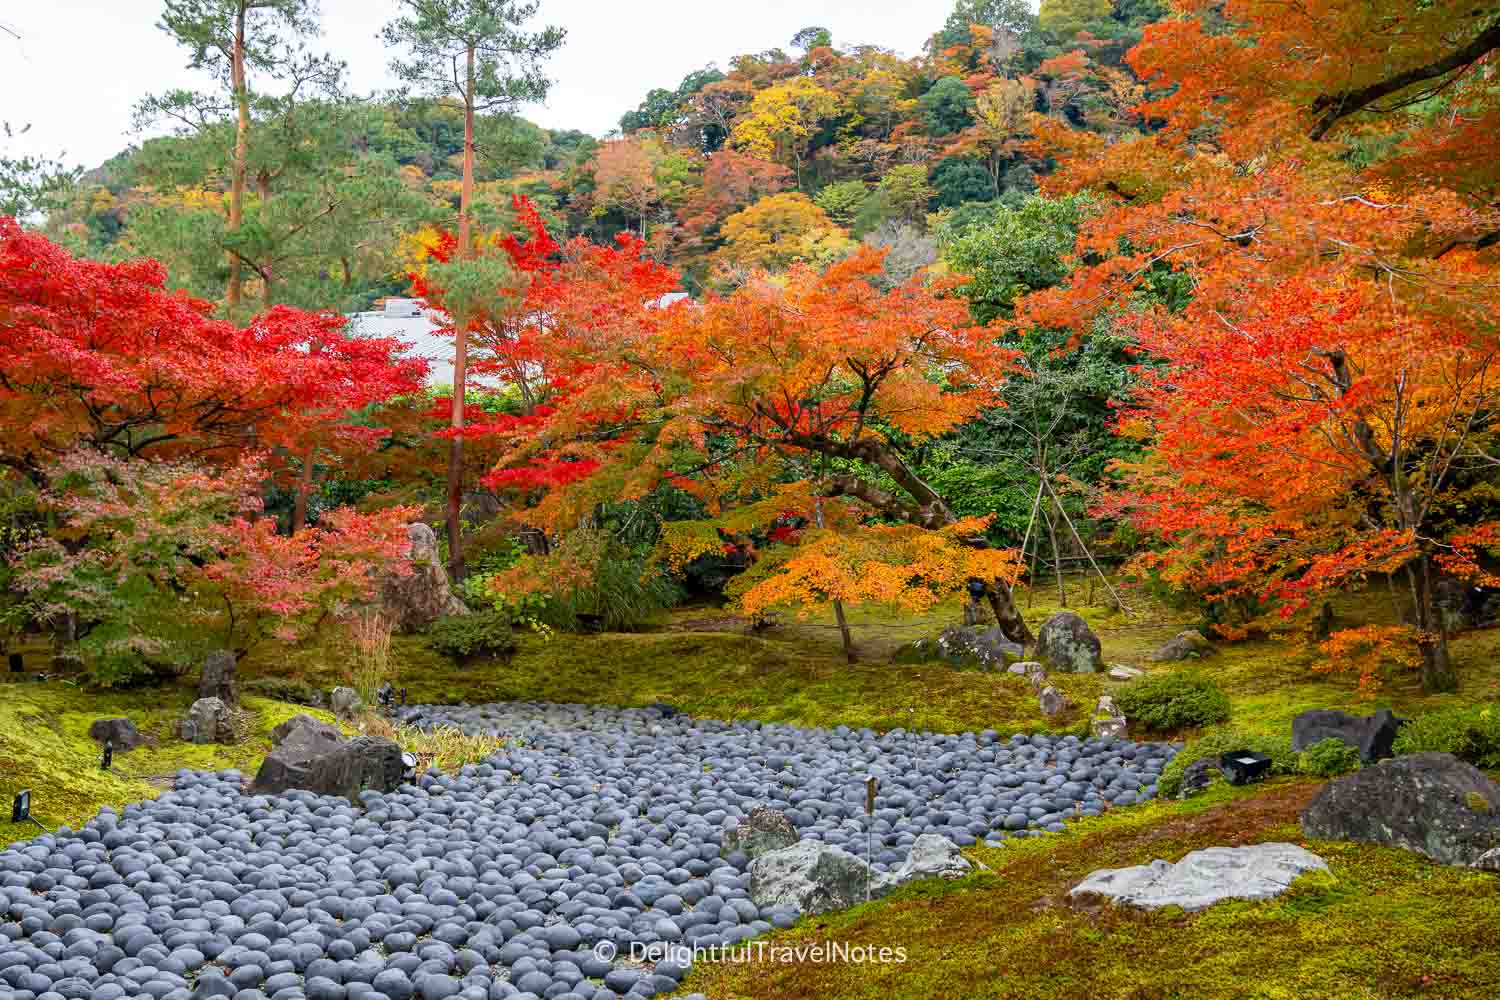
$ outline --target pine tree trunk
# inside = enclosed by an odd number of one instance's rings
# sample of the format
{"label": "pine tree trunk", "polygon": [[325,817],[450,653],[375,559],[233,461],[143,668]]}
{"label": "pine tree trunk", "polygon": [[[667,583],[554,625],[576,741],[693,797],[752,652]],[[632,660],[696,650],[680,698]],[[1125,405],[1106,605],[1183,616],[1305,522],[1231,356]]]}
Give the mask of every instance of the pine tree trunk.
{"label": "pine tree trunk", "polygon": [[[466,384],[467,328],[468,316],[455,316],[455,345],[451,428],[455,432],[450,444],[448,469],[446,518],[449,547],[449,573],[454,582],[461,580],[464,574],[460,516],[463,481],[463,448],[462,437]],[[465,89],[465,127],[463,169],[458,239],[458,248],[461,259],[472,258],[470,216],[473,188],[475,51],[472,47],[468,50]]]}
{"label": "pine tree trunk", "polygon": [[[240,229],[243,219],[243,204],[248,156],[249,106],[245,64],[245,41],[247,6],[243,0],[237,9],[231,71],[231,79],[237,113],[235,151],[233,157],[229,209],[228,232],[233,233]],[[226,299],[232,315],[240,304],[242,295],[242,266],[238,257],[230,253],[228,285]]]}

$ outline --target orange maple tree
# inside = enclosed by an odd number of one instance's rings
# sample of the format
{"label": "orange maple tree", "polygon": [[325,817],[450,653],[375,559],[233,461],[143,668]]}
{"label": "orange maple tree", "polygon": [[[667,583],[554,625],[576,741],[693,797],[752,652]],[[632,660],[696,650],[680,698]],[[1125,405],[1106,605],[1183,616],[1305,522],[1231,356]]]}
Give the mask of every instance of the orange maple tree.
{"label": "orange maple tree", "polygon": [[489,482],[537,491],[526,518],[555,531],[579,524],[602,502],[639,498],[667,481],[697,496],[718,521],[668,525],[664,549],[677,560],[724,545],[726,533],[780,524],[778,540],[798,544],[741,599],[752,610],[771,603],[870,600],[919,606],[977,576],[992,582],[990,597],[1003,629],[1020,642],[1031,637],[1009,597],[1017,566],[1012,554],[988,546],[982,520],[961,521],[904,456],[903,444],[942,435],[998,401],[1016,354],[997,345],[993,331],[972,326],[954,280],[917,277],[888,288],[881,251],[862,249],[822,271],[800,264],[779,280],[757,273],[733,292],[661,309],[641,293],[676,276],[648,261],[627,259],[640,249],[622,236],[620,249],[577,249],[554,288],[547,335],[540,339],[556,392],[532,417],[492,429],[511,445]]}
{"label": "orange maple tree", "polygon": [[[1386,577],[1400,611],[1393,625],[1339,631],[1324,642],[1333,669],[1358,665],[1364,683],[1374,683],[1380,657],[1418,662],[1426,689],[1448,689],[1456,683],[1437,595],[1442,571],[1477,580],[1497,532],[1476,500],[1483,470],[1495,465],[1497,388],[1500,211],[1494,157],[1474,155],[1500,110],[1489,61],[1500,40],[1500,16],[1473,16],[1471,3],[1321,0],[1290,6],[1265,0],[1187,1],[1185,19],[1154,24],[1128,58],[1151,96],[1138,110],[1160,129],[1118,141],[1038,120],[1037,134],[1062,167],[1048,182],[1053,192],[1092,188],[1110,201],[1080,232],[1077,266],[1066,283],[1020,300],[1015,322],[1085,330],[1098,315],[1114,312],[1156,361],[1121,428],[1151,442],[1146,460],[1127,469],[1131,486],[1116,505],[1173,545],[1158,561],[1169,578],[1220,597],[1247,596],[1291,621],[1335,591]],[[1166,284],[1183,294],[1148,306],[1140,293]]]}

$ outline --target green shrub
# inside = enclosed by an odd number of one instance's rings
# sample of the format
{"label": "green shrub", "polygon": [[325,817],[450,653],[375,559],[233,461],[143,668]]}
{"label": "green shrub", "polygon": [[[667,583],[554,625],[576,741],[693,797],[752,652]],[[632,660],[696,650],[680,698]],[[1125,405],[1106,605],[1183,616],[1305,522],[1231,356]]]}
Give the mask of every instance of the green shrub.
{"label": "green shrub", "polygon": [[1298,769],[1301,773],[1325,778],[1332,777],[1358,769],[1362,765],[1359,749],[1336,737],[1330,737],[1312,745],[1299,754]]}
{"label": "green shrub", "polygon": [[556,629],[567,631],[578,630],[581,616],[595,617],[604,631],[631,631],[653,623],[682,599],[682,590],[658,569],[647,565],[644,555],[616,549],[607,553],[596,565],[591,578],[581,586],[551,593],[537,615],[541,622]]}
{"label": "green shrub", "polygon": [[1179,672],[1140,678],[1128,684],[1114,698],[1128,719],[1155,731],[1169,731],[1191,726],[1202,726],[1224,721],[1230,714],[1229,700],[1215,682],[1199,674]]}
{"label": "green shrub", "polygon": [[496,657],[511,654],[517,647],[510,614],[494,609],[482,609],[469,614],[441,618],[430,627],[427,634],[430,645],[439,652],[460,659],[478,655]]}
{"label": "green shrub", "polygon": [[1269,775],[1283,775],[1296,773],[1299,755],[1292,750],[1290,736],[1251,735],[1231,728],[1221,728],[1206,732],[1198,739],[1179,752],[1163,770],[1158,783],[1158,790],[1163,798],[1175,797],[1180,790],[1183,773],[1192,764],[1206,758],[1214,758],[1233,750],[1249,750],[1265,754],[1273,758]]}
{"label": "green shrub", "polygon": [[1500,704],[1453,707],[1425,714],[1408,721],[1399,730],[1392,749],[1398,755],[1427,751],[1447,752],[1478,767],[1490,769],[1500,768]]}

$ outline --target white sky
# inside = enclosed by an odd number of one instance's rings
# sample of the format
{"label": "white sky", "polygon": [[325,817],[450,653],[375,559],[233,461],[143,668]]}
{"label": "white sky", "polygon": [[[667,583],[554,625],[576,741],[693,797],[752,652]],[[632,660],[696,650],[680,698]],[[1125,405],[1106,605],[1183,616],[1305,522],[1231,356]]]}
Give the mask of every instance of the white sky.
{"label": "white sky", "polygon": [[[911,56],[942,24],[951,8],[950,0],[738,0],[542,0],[536,24],[557,24],[567,29],[566,45],[547,65],[554,84],[547,105],[524,108],[521,114],[548,128],[576,128],[602,136],[653,87],[674,88],[687,73],[715,61],[725,71],[732,56],[779,46],[786,49],[794,32],[811,24],[829,28],[837,45],[874,44]],[[65,154],[66,162],[93,167],[130,143],[131,109],[142,95],[179,86],[201,86],[201,78],[185,69],[188,54],[156,27],[162,8],[161,0],[0,0],[0,24],[21,34],[20,42],[0,31],[0,120],[33,128],[7,149],[11,153]],[[376,33],[395,14],[396,0],[322,0],[323,37],[320,46],[348,62],[351,88],[362,93],[390,86],[388,57]]]}

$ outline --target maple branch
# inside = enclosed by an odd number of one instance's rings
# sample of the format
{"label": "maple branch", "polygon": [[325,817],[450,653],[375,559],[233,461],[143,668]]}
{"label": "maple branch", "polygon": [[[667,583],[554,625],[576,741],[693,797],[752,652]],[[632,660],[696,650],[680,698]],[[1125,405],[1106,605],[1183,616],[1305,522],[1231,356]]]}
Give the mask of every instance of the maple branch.
{"label": "maple branch", "polygon": [[1311,111],[1321,113],[1307,134],[1312,141],[1320,140],[1342,119],[1366,108],[1374,102],[1417,83],[1457,71],[1459,76],[1479,59],[1500,46],[1500,20],[1497,20],[1463,47],[1425,65],[1414,67],[1364,87],[1338,93],[1321,95],[1312,102]]}

